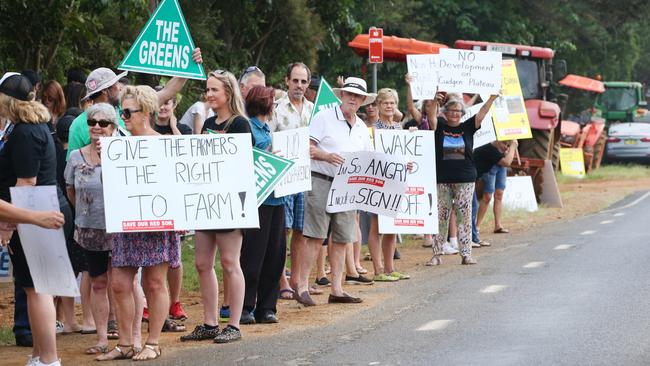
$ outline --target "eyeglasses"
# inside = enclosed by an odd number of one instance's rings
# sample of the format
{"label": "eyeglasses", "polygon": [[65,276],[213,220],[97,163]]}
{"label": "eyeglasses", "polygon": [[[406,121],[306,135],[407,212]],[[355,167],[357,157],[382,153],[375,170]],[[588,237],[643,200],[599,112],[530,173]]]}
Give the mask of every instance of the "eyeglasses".
{"label": "eyeglasses", "polygon": [[241,81],[244,77],[246,75],[253,72],[257,71],[261,72],[261,68],[260,70],[257,66],[249,66],[249,67],[242,71],[238,81],[241,82]]}
{"label": "eyeglasses", "polygon": [[93,127],[98,123],[101,128],[105,128],[113,124],[113,122],[109,120],[102,120],[88,119],[87,122],[88,126]]}
{"label": "eyeglasses", "polygon": [[124,109],[120,112],[120,116],[124,119],[126,120],[130,119],[133,113],[141,112],[143,110],[141,109]]}

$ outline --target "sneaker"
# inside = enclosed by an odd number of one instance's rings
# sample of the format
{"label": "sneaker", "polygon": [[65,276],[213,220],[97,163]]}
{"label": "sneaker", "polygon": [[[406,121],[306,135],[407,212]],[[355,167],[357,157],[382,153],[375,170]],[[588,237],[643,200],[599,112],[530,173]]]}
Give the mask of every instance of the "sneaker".
{"label": "sneaker", "polygon": [[327,277],[321,277],[315,281],[316,284],[322,286],[329,286],[331,284]]}
{"label": "sneaker", "polygon": [[471,244],[472,248],[480,248],[482,246],[481,243],[473,242]]}
{"label": "sneaker", "polygon": [[64,328],[64,324],[60,321],[57,320],[55,324],[55,328],[56,334],[60,334],[63,333]]}
{"label": "sneaker", "polygon": [[182,341],[200,341],[210,339],[214,339],[219,333],[219,328],[218,326],[213,329],[210,329],[205,326],[205,324],[201,324],[196,326],[194,330],[189,334],[181,336],[180,339]]}
{"label": "sneaker", "polygon": [[259,324],[267,324],[278,323],[279,321],[277,316],[275,312],[271,310],[265,310],[267,311],[262,311],[262,314],[256,316],[256,323]]}
{"label": "sneaker", "polygon": [[230,318],[230,311],[229,307],[222,306],[219,311],[219,321],[222,322],[228,322]]}
{"label": "sneaker", "polygon": [[394,271],[389,274],[392,277],[396,277],[400,280],[410,279],[411,278],[410,275],[396,271]]}
{"label": "sneaker", "polygon": [[445,242],[442,248],[444,256],[445,255],[450,255],[457,254],[459,251],[455,248],[448,242]]}
{"label": "sneaker", "polygon": [[256,321],[255,318],[253,311],[249,311],[243,308],[242,313],[240,320],[240,324],[245,324],[243,325],[251,324],[255,324]]}
{"label": "sneaker", "polygon": [[175,302],[177,303],[172,304],[169,311],[169,317],[174,320],[179,320],[183,321],[187,319],[187,316],[182,307],[180,302]]}
{"label": "sneaker", "polygon": [[479,243],[483,248],[483,246],[488,247],[492,245],[488,242],[483,240],[480,240]]}
{"label": "sneaker", "polygon": [[465,256],[463,256],[462,259],[461,264],[466,265],[472,265],[477,264],[477,261],[474,259],[469,255]]}
{"label": "sneaker", "polygon": [[357,277],[348,276],[346,275],[345,279],[345,283],[351,285],[371,285],[375,282],[371,279],[369,279],[361,275]]}
{"label": "sneaker", "polygon": [[376,274],[373,279],[374,281],[381,282],[392,282],[399,281],[399,279],[398,277],[394,277],[390,275],[383,273],[379,274]]}
{"label": "sneaker", "polygon": [[229,325],[221,331],[214,339],[214,342],[222,344],[236,341],[241,339],[241,334],[240,330],[230,325]]}

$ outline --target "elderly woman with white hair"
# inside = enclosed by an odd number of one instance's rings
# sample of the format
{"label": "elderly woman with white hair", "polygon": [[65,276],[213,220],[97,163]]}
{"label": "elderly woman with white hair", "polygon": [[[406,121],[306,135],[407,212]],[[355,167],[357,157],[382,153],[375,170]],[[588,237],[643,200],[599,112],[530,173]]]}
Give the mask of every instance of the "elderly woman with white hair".
{"label": "elderly woman with white hair", "polygon": [[433,109],[429,111],[428,118],[431,128],[435,133],[439,231],[436,236],[433,248],[433,256],[425,265],[432,266],[442,264],[443,244],[447,237],[450,216],[453,209],[457,216],[461,263],[467,265],[476,264],[476,260],[471,257],[471,237],[472,201],[476,176],[476,170],[473,154],[473,135],[481,127],[481,123],[487,115],[497,95],[491,95],[476,115],[461,123],[461,118],[465,112],[465,107],[461,99],[448,99],[442,109],[444,117],[436,117],[440,103],[443,99],[443,95],[439,93],[436,97]]}

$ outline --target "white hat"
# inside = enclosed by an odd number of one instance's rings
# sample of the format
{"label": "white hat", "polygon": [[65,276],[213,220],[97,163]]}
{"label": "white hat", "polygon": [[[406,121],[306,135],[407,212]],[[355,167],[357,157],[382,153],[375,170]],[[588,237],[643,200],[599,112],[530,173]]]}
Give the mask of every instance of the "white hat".
{"label": "white hat", "polygon": [[116,75],[111,69],[101,67],[92,71],[87,78],[85,85],[87,90],[87,94],[81,100],[85,100],[92,95],[112,86],[129,73],[126,71],[118,75]]}
{"label": "white hat", "polygon": [[364,79],[353,77],[349,77],[345,79],[344,84],[342,88],[333,88],[333,91],[337,97],[341,98],[341,91],[345,91],[351,93],[365,96],[365,100],[363,101],[362,106],[370,104],[374,101],[377,95],[374,93],[367,93],[367,85]]}

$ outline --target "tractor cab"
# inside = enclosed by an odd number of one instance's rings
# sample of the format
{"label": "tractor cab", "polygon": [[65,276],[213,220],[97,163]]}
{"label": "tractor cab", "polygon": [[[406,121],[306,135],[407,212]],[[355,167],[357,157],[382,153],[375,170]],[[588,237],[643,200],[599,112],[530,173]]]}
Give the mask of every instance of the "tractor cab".
{"label": "tractor cab", "polygon": [[606,120],[607,124],[617,121],[632,121],[636,118],[638,114],[643,114],[647,111],[646,108],[647,104],[644,97],[642,84],[638,82],[625,82],[616,81],[612,82],[605,82],[605,92],[597,97],[595,107],[601,116]]}

